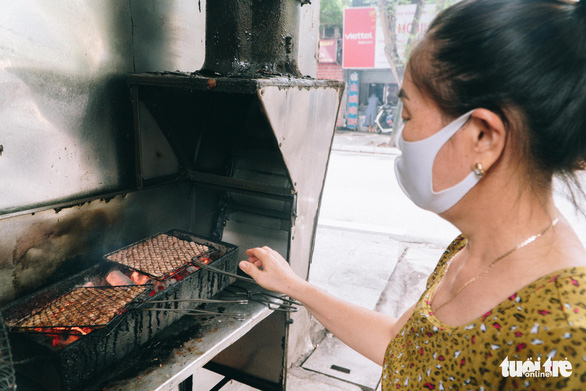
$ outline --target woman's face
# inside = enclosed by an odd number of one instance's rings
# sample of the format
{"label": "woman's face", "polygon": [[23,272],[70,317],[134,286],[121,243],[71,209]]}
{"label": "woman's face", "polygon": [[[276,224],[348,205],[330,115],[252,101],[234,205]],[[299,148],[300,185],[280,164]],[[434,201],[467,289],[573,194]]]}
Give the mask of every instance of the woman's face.
{"label": "woman's face", "polygon": [[[405,123],[403,130],[403,137],[405,141],[418,141],[428,138],[441,130],[449,121],[445,122],[440,110],[434,102],[422,93],[412,81],[407,70],[399,95],[403,103],[402,119]],[[466,124],[447,141],[440,150],[435,159],[432,172],[433,184],[433,191],[438,192],[456,185],[470,173],[474,164],[470,153],[473,147],[469,143],[470,137],[464,137],[468,124]]]}

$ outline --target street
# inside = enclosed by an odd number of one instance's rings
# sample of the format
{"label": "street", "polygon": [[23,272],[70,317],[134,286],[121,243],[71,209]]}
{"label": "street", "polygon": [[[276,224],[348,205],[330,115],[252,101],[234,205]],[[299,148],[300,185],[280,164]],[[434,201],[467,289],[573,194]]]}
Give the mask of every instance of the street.
{"label": "street", "polygon": [[395,178],[394,167],[395,154],[369,154],[332,151],[322,202],[319,225],[389,234],[393,237],[405,241],[423,242],[447,245],[458,233],[456,228],[433,213],[418,208],[404,195]]}

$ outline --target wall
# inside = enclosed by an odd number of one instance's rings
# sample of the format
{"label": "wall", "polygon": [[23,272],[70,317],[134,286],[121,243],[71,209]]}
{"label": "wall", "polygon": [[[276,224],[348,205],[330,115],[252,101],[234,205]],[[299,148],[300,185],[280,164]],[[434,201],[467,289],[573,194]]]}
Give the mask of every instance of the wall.
{"label": "wall", "polygon": [[[333,80],[344,81],[344,71],[341,65],[336,63],[318,63],[317,75],[316,78],[319,79]],[[336,124],[337,127],[341,127],[343,124],[343,115],[346,109],[344,104],[341,104],[338,113]]]}
{"label": "wall", "polygon": [[317,78],[320,79],[326,79],[344,81],[344,76],[342,67],[340,64],[332,63],[318,63]]}

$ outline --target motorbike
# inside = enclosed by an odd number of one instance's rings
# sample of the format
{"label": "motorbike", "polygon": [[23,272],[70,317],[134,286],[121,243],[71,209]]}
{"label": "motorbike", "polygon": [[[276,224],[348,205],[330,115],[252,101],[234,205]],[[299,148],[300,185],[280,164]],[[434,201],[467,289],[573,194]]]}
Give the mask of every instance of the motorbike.
{"label": "motorbike", "polygon": [[379,110],[375,118],[375,132],[379,134],[384,133],[391,133],[393,130],[393,121],[396,109],[396,106],[383,105]]}

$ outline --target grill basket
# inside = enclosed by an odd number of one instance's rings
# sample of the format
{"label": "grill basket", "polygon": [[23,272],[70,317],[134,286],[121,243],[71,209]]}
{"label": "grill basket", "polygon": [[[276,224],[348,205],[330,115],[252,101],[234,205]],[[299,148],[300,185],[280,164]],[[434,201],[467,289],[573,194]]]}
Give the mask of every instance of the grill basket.
{"label": "grill basket", "polygon": [[146,299],[147,292],[151,289],[151,285],[120,286],[78,287],[35,309],[30,313],[21,318],[13,317],[6,322],[11,332],[21,332],[42,333],[54,335],[85,335],[94,330],[116,323],[125,312],[134,308],[140,303]]}
{"label": "grill basket", "polygon": [[192,264],[193,259],[200,260],[208,258],[219,251],[209,244],[204,243],[200,240],[196,240],[192,238],[186,238],[177,231],[173,231],[166,233],[160,233],[141,240],[137,242],[105,255],[104,258],[109,261],[121,264],[128,268],[149,276],[158,280],[166,280]]}
{"label": "grill basket", "polygon": [[16,383],[14,367],[13,366],[12,355],[5,325],[2,317],[0,314],[0,391],[9,391],[16,390]]}
{"label": "grill basket", "polygon": [[[103,377],[120,368],[120,362],[152,339],[182,316],[180,312],[164,312],[142,311],[143,307],[152,307],[149,301],[175,301],[187,299],[208,299],[234,281],[232,278],[200,269],[149,297],[149,293],[153,293],[152,286],[135,298],[125,312],[103,327],[99,328],[63,347],[52,346],[49,334],[15,329],[8,329],[11,340],[13,359],[20,363],[17,369],[23,373],[37,373],[39,382],[47,389],[53,391],[78,391],[88,384],[103,381]],[[108,261],[100,263],[75,276],[70,277],[27,297],[14,301],[1,311],[6,319],[21,319],[30,314],[43,303],[48,303],[68,292],[90,281],[105,281],[105,277],[112,267],[122,268],[120,264]],[[209,258],[213,266],[231,273],[236,273],[238,248],[232,244],[208,240],[180,230],[172,230],[165,234],[207,246],[211,250],[204,255]],[[179,308],[179,302],[172,306]]]}

